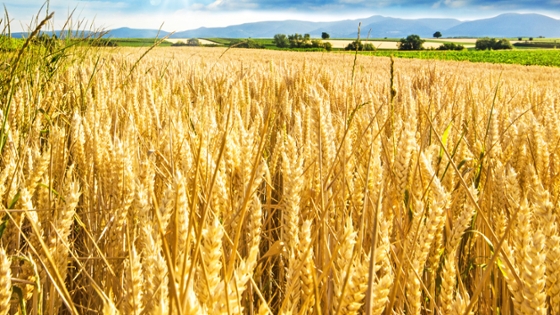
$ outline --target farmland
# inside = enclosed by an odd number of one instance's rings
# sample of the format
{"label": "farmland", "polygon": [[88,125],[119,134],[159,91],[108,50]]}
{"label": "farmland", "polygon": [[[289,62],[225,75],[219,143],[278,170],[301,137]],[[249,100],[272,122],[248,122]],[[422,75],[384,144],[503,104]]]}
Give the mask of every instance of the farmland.
{"label": "farmland", "polygon": [[374,52],[364,53],[365,54],[375,56],[383,56],[387,57],[392,56],[399,58],[410,58],[425,59],[448,60],[459,61],[480,62],[506,64],[534,65],[560,67],[560,50],[541,49],[537,50],[516,50],[494,51],[487,50],[483,51],[388,51],[378,50]]}
{"label": "farmland", "polygon": [[526,314],[560,313],[558,204],[560,195],[560,90],[560,68],[381,57],[345,54],[195,47],[111,48],[75,46],[51,51],[33,44],[24,50],[3,52],[6,63],[0,67],[1,126],[0,133],[0,193],[3,217],[0,251],[0,313],[67,314],[336,314],[427,314],[509,314],[521,309]]}
{"label": "farmland", "polygon": [[[540,43],[555,45],[556,39],[541,39],[537,42],[521,42],[524,46],[520,46],[513,50],[503,51],[477,51],[473,50],[475,39],[431,39],[424,43],[426,47],[436,48],[443,43],[452,42],[464,45],[470,50],[458,51],[440,51],[431,49],[420,51],[402,51],[396,50],[396,39],[378,39],[362,42],[371,43],[378,49],[374,52],[365,52],[366,55],[390,57],[444,60],[478,62],[529,65],[560,67],[560,51],[555,49],[537,49]],[[115,38],[108,41],[120,47],[149,47],[159,42],[158,47],[168,47],[177,42],[186,42],[187,39],[167,39],[160,42],[156,39]],[[243,39],[209,38],[200,40],[201,45],[219,45],[228,46],[233,43],[243,42]],[[320,49],[280,49],[273,44],[272,39],[251,39],[257,44],[267,49],[273,50],[316,51]],[[349,39],[333,39],[329,40],[336,52],[340,52],[353,40]],[[17,47],[24,43],[20,40],[12,40],[12,43],[6,43],[1,45]],[[514,44],[520,41],[511,40]]]}
{"label": "farmland", "polygon": [[[118,38],[116,39],[111,39],[111,41],[122,47],[149,47],[153,45],[158,42],[158,39],[145,38]],[[164,41],[159,44],[161,47],[165,47],[169,46],[173,43],[168,41]]]}
{"label": "farmland", "polygon": [[[443,43],[455,43],[464,45],[469,50],[457,51],[440,51],[436,50],[408,51],[402,51],[396,50],[396,40],[392,39],[364,40],[363,43],[371,43],[378,49],[374,52],[363,52],[364,55],[404,58],[431,59],[440,60],[462,61],[526,65],[534,65],[560,67],[560,50],[552,49],[526,49],[528,47],[520,47],[517,49],[501,51],[479,51],[473,50],[476,39],[466,39],[430,39],[423,45],[429,48],[437,48]],[[348,39],[333,39],[328,41],[332,44],[334,49],[341,50],[354,40]],[[283,50],[274,46],[271,39],[252,39],[267,49],[278,50]],[[210,43],[214,42],[223,45],[229,45],[233,39],[217,38],[210,38],[206,42]],[[554,44],[555,39],[546,39],[550,43]],[[545,39],[539,39],[539,42],[545,42]],[[520,41],[511,40],[514,44]]]}

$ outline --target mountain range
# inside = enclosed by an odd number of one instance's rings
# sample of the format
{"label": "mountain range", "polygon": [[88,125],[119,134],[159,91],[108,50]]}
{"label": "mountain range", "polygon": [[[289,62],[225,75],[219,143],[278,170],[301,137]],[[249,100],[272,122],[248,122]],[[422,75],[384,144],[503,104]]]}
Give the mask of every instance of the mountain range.
{"label": "mountain range", "polygon": [[[491,18],[466,21],[448,18],[429,18],[411,19],[388,17],[377,15],[361,19],[335,21],[331,22],[314,22],[298,20],[272,21],[256,22],[230,26],[209,28],[203,27],[190,30],[176,32],[170,35],[170,38],[204,38],[213,37],[236,38],[270,38],[277,34],[309,34],[313,37],[320,37],[322,32],[327,32],[333,38],[356,38],[359,24],[361,22],[361,37],[380,38],[400,38],[412,34],[416,34],[422,37],[432,37],[435,31],[440,31],[444,37],[540,37],[560,37],[560,20],[539,14],[506,13]],[[125,27],[109,30],[104,37],[119,38],[153,38],[159,33],[160,38],[171,33],[152,29],[134,29]]]}

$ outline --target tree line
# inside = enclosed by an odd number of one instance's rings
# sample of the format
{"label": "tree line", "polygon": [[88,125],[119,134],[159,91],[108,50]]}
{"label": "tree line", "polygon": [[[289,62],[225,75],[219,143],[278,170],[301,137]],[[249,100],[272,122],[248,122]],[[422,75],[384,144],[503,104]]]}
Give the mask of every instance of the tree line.
{"label": "tree line", "polygon": [[[279,34],[274,35],[273,42],[278,48],[289,48],[310,49],[315,48],[320,49],[324,49],[328,51],[332,51],[332,44],[329,42],[324,42],[319,39],[312,39],[310,34],[300,34],[296,33],[291,35]],[[322,39],[327,39],[330,37],[328,33],[324,32],[322,34]]]}
{"label": "tree line", "polygon": [[[279,48],[321,50],[332,51],[332,43],[325,41],[331,37],[327,32],[322,32],[321,39],[313,39],[310,34],[301,34],[297,33],[289,35],[279,33],[273,36],[272,44]],[[512,49],[513,45],[506,38],[500,39],[484,37],[477,40],[475,46],[475,50],[491,50]],[[397,43],[398,50],[421,50],[425,49],[423,45],[427,41],[415,34],[411,34],[405,38],[401,38]],[[360,40],[354,40],[343,49],[351,51],[375,51],[376,47],[371,43],[363,42]],[[230,43],[230,47],[245,48],[266,48],[263,44],[251,39],[245,40],[235,40]],[[443,43],[435,50],[456,50],[458,51],[466,49],[462,44],[451,43]],[[184,42],[177,42],[171,46],[200,46],[201,44],[198,39],[194,38]],[[438,31],[433,34],[433,37],[439,39],[444,35]]]}
{"label": "tree line", "polygon": [[[509,40],[505,38],[500,39],[485,37],[486,38],[481,38],[476,41],[475,46],[475,50],[495,50],[512,49],[513,47]],[[426,40],[421,39],[419,35],[412,34],[406,37],[408,38],[401,38],[398,44],[398,50],[422,50],[426,48],[422,47]],[[453,43],[444,43],[435,49],[440,50],[463,50],[466,48],[464,46],[459,44]],[[441,32],[438,31],[433,34],[433,38],[441,38],[442,36]]]}

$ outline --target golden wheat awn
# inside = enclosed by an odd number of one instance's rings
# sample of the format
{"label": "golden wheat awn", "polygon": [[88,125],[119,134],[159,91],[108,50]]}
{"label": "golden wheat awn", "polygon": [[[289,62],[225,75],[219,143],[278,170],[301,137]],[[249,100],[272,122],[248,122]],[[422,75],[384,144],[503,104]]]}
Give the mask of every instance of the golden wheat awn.
{"label": "golden wheat awn", "polygon": [[0,249],[0,261],[1,283],[2,287],[0,293],[0,314],[4,315],[8,313],[10,308],[9,304],[10,300],[11,286],[12,284],[11,279],[10,262],[7,257],[5,253],[4,249]]}
{"label": "golden wheat awn", "polygon": [[551,68],[378,58],[359,56],[344,54],[186,48],[155,48],[145,55],[143,50],[71,47],[55,69],[49,66],[44,49],[32,45],[18,53],[1,53],[16,67],[0,70],[2,104],[0,138],[0,194],[5,227],[2,231],[0,313],[57,314],[429,314],[560,314],[560,287],[558,211],[560,192],[560,69]]}

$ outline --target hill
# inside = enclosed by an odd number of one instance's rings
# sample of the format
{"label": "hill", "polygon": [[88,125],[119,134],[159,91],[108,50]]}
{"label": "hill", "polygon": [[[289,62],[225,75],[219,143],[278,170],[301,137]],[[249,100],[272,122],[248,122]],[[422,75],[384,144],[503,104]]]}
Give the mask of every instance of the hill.
{"label": "hill", "polygon": [[[432,37],[434,32],[439,31],[443,32],[450,27],[460,24],[461,21],[454,19],[415,19],[385,18],[385,19],[371,23],[362,28],[363,32],[362,36],[365,36],[370,29],[371,31],[370,37],[378,38],[385,37],[405,37],[411,34],[417,34],[423,37]],[[356,31],[348,34],[347,37],[356,37]]]}
{"label": "hill", "polygon": [[120,38],[150,38],[161,37],[165,36],[169,34],[169,32],[156,30],[152,29],[134,29],[126,27],[115,29],[109,31],[105,37]]}
{"label": "hill", "polygon": [[200,28],[176,33],[171,37],[222,37],[249,38],[272,37],[278,33],[288,34],[299,33],[308,33],[313,37],[319,37],[322,32],[327,32],[334,38],[356,38],[358,24],[362,22],[361,36],[366,37],[369,31],[371,37],[375,38],[388,37],[404,37],[410,34],[417,34],[423,37],[431,37],[435,31],[441,31],[445,37],[482,37],[486,36],[497,37],[536,37],[540,36],[551,37],[560,37],[560,20],[539,14],[529,14],[507,13],[492,18],[469,21],[462,21],[455,19],[434,18],[408,19],[389,17],[377,15],[362,19],[347,20],[328,22],[313,22],[292,20],[282,21],[273,21],[250,23],[217,28]]}
{"label": "hill", "polygon": [[453,19],[401,19],[376,15],[362,19],[346,20],[330,22],[312,22],[293,20],[248,23],[226,27],[214,28],[200,28],[176,33],[171,36],[177,38],[202,37],[223,37],[244,38],[251,37],[255,38],[266,37],[272,37],[276,34],[280,33],[287,34],[299,33],[301,34],[308,33],[313,37],[320,37],[322,32],[326,32],[335,38],[357,37],[357,33],[358,23],[362,23],[362,37],[366,37],[371,28],[370,37],[401,37],[413,33],[418,34],[424,37],[431,37],[434,32],[460,24],[461,21]]}
{"label": "hill", "polygon": [[481,37],[485,36],[494,37],[516,37],[520,36],[527,37],[531,36],[536,37],[540,36],[551,37],[560,37],[560,21],[540,14],[522,14],[510,13],[501,15],[491,18],[464,22],[449,29],[444,32],[444,36],[460,36]]}

